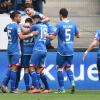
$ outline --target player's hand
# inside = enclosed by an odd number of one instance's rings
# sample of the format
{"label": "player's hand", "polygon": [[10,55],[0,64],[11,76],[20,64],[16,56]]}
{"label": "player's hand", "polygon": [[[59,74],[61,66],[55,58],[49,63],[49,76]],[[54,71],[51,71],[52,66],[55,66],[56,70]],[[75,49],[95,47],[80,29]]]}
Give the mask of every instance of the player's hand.
{"label": "player's hand", "polygon": [[87,51],[86,51],[83,56],[82,60],[84,61],[88,53]]}
{"label": "player's hand", "polygon": [[32,35],[38,35],[38,33],[40,32],[36,31],[31,32],[34,34]]}
{"label": "player's hand", "polygon": [[45,33],[43,36],[43,38],[49,38],[49,34]]}

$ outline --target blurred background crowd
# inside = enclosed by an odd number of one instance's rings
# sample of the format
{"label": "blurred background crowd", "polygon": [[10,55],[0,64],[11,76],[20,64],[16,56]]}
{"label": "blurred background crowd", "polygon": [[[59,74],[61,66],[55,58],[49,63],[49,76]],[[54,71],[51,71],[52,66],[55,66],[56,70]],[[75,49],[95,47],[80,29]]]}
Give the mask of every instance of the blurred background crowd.
{"label": "blurred background crowd", "polygon": [[7,13],[12,12],[10,11],[18,10],[23,12],[24,10],[24,6],[27,4],[32,4],[35,10],[42,13],[43,11],[43,3],[47,3],[46,2],[45,0],[0,0],[0,14]]}

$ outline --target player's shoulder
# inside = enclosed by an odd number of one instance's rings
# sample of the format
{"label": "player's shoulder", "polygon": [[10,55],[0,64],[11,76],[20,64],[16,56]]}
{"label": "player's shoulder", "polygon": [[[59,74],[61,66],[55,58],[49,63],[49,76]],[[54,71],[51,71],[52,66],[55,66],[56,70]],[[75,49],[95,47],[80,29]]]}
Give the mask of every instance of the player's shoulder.
{"label": "player's shoulder", "polygon": [[56,25],[56,27],[60,27],[63,23],[62,21],[58,21]]}
{"label": "player's shoulder", "polygon": [[35,14],[36,15],[40,16],[42,18],[44,15],[41,13],[36,11]]}
{"label": "player's shoulder", "polygon": [[100,29],[96,30],[95,34],[96,36],[100,36]]}
{"label": "player's shoulder", "polygon": [[69,20],[69,23],[73,25],[77,25],[78,24],[74,21]]}

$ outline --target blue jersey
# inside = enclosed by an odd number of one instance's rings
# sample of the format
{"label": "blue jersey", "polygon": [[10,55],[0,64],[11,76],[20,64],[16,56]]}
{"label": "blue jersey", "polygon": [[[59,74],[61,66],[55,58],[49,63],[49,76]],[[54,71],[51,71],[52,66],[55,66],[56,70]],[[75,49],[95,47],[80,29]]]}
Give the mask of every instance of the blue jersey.
{"label": "blue jersey", "polygon": [[[55,27],[53,26],[52,25],[50,21],[46,21],[48,22],[43,23],[47,25],[49,33],[54,33],[55,31]],[[44,15],[38,12],[35,12],[35,15],[41,16],[40,17],[42,21],[45,17]]]}
{"label": "blue jersey", "polygon": [[7,31],[8,39],[8,54],[16,54],[20,53],[20,48],[18,35],[19,33],[20,35],[21,31],[19,26],[20,25],[15,22],[11,22],[13,23],[8,24],[4,30],[6,33]]}
{"label": "blue jersey", "polygon": [[[28,37],[30,38],[26,38],[22,40],[21,41],[21,51],[23,55],[28,55],[32,54],[34,43],[34,38],[32,37]],[[24,28],[30,29],[30,26],[24,26]]]}
{"label": "blue jersey", "polygon": [[[95,38],[99,41],[100,41],[100,30],[97,30],[95,36]],[[99,42],[97,55],[100,59],[100,44]]]}
{"label": "blue jersey", "polygon": [[56,33],[54,33],[58,35],[58,51],[57,49],[58,53],[60,53],[62,55],[69,56],[73,55],[74,51],[74,36],[80,32],[78,31],[76,23],[71,21],[62,21],[58,22],[56,27],[57,27]]}
{"label": "blue jersey", "polygon": [[34,38],[34,43],[35,41],[34,46],[34,50],[42,51],[47,52],[46,45],[46,38],[45,38],[42,36],[46,33],[48,33],[48,27],[44,24],[40,23],[40,24],[33,25],[31,28],[32,31],[38,31],[39,32],[38,35],[37,34]]}

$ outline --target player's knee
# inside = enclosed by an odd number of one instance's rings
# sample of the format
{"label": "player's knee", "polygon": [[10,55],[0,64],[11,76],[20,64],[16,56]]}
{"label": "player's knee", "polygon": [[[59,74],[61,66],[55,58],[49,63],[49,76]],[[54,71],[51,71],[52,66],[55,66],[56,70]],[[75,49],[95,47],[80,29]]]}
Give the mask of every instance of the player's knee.
{"label": "player's knee", "polygon": [[29,69],[30,71],[34,70],[35,72],[35,68],[36,68],[34,64],[30,64]]}
{"label": "player's knee", "polygon": [[67,70],[71,68],[71,66],[69,65],[65,65],[64,69]]}
{"label": "player's knee", "polygon": [[63,67],[61,66],[57,66],[57,70],[63,70]]}
{"label": "player's knee", "polygon": [[40,73],[42,73],[45,67],[44,65],[40,65],[39,70]]}
{"label": "player's knee", "polygon": [[15,64],[11,64],[10,66],[12,70],[13,70],[17,71],[19,66],[20,65]]}
{"label": "player's knee", "polygon": [[29,72],[29,68],[24,68],[24,72]]}

